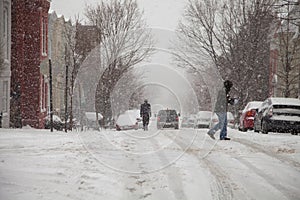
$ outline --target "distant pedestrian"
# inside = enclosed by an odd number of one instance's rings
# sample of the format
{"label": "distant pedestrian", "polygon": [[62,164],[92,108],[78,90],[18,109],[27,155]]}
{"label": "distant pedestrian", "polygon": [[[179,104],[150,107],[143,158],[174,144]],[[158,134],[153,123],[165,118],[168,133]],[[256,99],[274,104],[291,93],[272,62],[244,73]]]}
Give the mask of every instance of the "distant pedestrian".
{"label": "distant pedestrian", "polygon": [[213,127],[209,130],[207,134],[213,139],[215,139],[214,135],[219,129],[221,130],[220,135],[220,140],[229,140],[231,139],[227,137],[227,119],[228,103],[233,104],[234,102],[234,100],[230,97],[229,93],[231,88],[233,85],[233,83],[231,81],[227,80],[225,81],[224,82],[224,87],[221,88],[218,93],[217,100],[214,111],[218,117],[218,123]]}
{"label": "distant pedestrian", "polygon": [[143,123],[143,128],[145,131],[148,130],[149,120],[151,116],[151,105],[149,104],[147,99],[145,99],[143,104],[141,104],[140,109],[140,116],[142,117]]}

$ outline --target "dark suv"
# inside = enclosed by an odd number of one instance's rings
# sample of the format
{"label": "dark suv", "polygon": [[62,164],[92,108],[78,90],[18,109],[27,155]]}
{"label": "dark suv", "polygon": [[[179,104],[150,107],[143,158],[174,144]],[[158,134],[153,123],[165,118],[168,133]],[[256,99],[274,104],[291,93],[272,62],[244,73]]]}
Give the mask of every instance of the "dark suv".
{"label": "dark suv", "polygon": [[166,109],[168,110],[161,110],[158,112],[157,119],[157,129],[168,128],[173,128],[178,129],[179,127],[179,117],[176,111],[177,110],[172,110]]}

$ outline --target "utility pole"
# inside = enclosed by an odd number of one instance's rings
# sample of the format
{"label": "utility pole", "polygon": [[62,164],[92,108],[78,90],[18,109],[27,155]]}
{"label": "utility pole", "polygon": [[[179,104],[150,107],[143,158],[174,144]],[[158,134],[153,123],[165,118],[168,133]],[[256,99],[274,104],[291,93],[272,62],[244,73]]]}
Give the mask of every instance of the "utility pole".
{"label": "utility pole", "polygon": [[53,89],[52,86],[52,66],[51,59],[49,59],[49,81],[50,89],[49,94],[50,92],[49,96],[50,100],[50,131],[53,132],[53,98],[52,94],[53,96],[52,89]]}
{"label": "utility pole", "polygon": [[67,127],[68,129],[67,125],[68,113],[68,65],[66,65],[66,70],[65,85],[66,83],[65,90],[65,132],[67,132]]}
{"label": "utility pole", "polygon": [[69,72],[68,67],[70,56],[68,50],[67,45],[65,45],[65,61],[66,65],[65,78],[65,103],[64,101],[65,107],[65,132],[67,132],[68,126],[67,128],[68,112],[68,74]]}

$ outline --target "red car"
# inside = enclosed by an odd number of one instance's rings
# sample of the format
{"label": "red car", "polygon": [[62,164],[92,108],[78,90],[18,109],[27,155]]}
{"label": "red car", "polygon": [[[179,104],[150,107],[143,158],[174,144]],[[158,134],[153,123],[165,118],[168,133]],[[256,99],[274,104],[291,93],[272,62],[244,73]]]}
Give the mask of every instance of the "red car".
{"label": "red car", "polygon": [[242,131],[247,131],[248,129],[253,130],[254,126],[254,118],[258,109],[261,105],[264,102],[260,101],[252,101],[248,103],[242,112],[242,113],[239,120],[239,130]]}

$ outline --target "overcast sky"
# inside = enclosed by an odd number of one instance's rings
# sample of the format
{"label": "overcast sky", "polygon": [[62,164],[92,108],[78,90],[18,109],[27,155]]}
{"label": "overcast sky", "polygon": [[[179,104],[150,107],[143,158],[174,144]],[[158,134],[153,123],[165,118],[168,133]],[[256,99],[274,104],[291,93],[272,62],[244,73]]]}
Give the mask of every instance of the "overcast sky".
{"label": "overcast sky", "polygon": [[[188,0],[138,0],[138,5],[139,3],[140,8],[144,9],[145,15],[147,22],[150,27],[158,27],[170,29],[175,29],[177,25],[178,21],[181,16],[184,6]],[[99,0],[52,0],[50,9],[56,11],[57,14],[61,14],[65,16],[65,18],[73,18],[77,13],[84,19],[84,9],[86,4],[90,4],[95,5]]]}
{"label": "overcast sky", "polygon": [[[152,99],[154,98],[155,95],[149,95],[153,97],[153,98],[145,97],[154,103],[163,107],[170,107],[171,103],[179,111],[184,111],[183,108],[178,109],[178,101],[182,101],[182,97],[187,95],[182,95],[182,91],[187,91],[188,85],[184,77],[180,76],[181,72],[172,65],[172,58],[170,52],[170,44],[175,35],[174,32],[182,15],[183,9],[188,0],[137,0],[139,6],[144,12],[146,21],[154,36],[156,51],[155,55],[153,55],[151,61],[141,64],[142,67],[137,66],[136,69],[144,71],[144,81],[150,84],[154,83],[163,86],[161,91],[166,91],[166,87],[170,91],[174,91],[173,97],[174,95],[178,98],[170,97],[169,92],[164,92],[160,95],[159,100]],[[54,11],[59,15],[64,15],[65,18],[74,18],[74,16],[78,14],[84,19],[84,10],[86,5],[96,5],[99,0],[52,0],[50,9]],[[150,93],[154,91],[150,87]]]}

